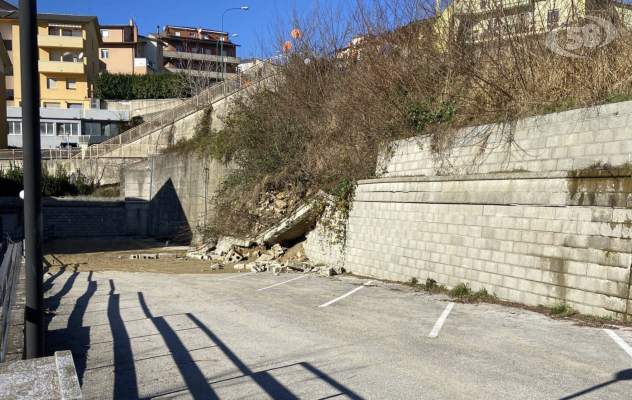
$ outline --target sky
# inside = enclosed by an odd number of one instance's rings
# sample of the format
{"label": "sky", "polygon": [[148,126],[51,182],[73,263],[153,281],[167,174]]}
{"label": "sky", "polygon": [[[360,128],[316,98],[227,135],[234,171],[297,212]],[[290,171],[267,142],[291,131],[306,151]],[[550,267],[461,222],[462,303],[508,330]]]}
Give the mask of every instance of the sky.
{"label": "sky", "polygon": [[238,56],[242,58],[261,55],[257,45],[262,37],[266,37],[270,24],[274,25],[279,15],[287,17],[293,4],[298,9],[309,9],[314,0],[195,0],[191,1],[157,0],[38,0],[38,12],[89,15],[97,16],[100,24],[128,24],[131,17],[136,21],[141,35],[146,35],[151,32],[155,32],[158,25],[161,29],[166,25],[187,26],[221,30],[222,24],[222,13],[228,8],[248,6],[249,11],[233,10],[226,12],[224,19],[224,30],[231,34],[238,33],[239,37],[231,39],[242,47],[238,51]]}

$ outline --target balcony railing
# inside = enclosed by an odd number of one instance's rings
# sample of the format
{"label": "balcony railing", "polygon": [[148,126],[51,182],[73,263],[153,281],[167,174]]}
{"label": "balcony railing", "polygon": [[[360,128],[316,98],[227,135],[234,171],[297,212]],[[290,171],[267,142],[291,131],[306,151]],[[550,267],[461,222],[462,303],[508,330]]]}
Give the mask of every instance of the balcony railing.
{"label": "balcony railing", "polygon": [[75,62],[53,61],[43,61],[39,60],[39,72],[44,73],[54,73],[77,74],[85,74],[85,66],[83,61]]}
{"label": "balcony railing", "polygon": [[50,48],[59,48],[80,49],[84,49],[84,42],[82,37],[67,36],[51,35],[38,35],[38,43],[39,47]]}
{"label": "balcony railing", "polygon": [[[183,60],[207,61],[214,62],[222,62],[222,55],[211,55],[198,53],[186,52],[164,51],[162,56],[165,58],[171,58]],[[223,58],[223,62],[229,64],[237,64],[241,62],[241,59],[237,57],[225,56]]]}
{"label": "balcony railing", "polygon": [[499,0],[477,1],[473,0],[467,1],[468,0],[459,2],[455,9],[455,14],[469,14],[473,15],[485,13],[490,13],[508,10],[518,7],[523,7],[531,5],[531,0],[505,0],[503,1]]}

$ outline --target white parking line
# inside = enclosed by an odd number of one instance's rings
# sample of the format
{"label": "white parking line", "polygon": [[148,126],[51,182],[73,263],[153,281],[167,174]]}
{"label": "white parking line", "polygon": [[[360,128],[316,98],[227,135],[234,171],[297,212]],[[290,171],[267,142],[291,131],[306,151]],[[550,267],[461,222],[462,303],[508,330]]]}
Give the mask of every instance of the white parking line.
{"label": "white parking line", "polygon": [[226,278],[220,279],[217,281],[221,281],[236,278],[249,275],[255,274],[257,272],[250,272],[252,273],[240,274]]}
{"label": "white parking line", "polygon": [[368,285],[372,283],[374,281],[368,281],[368,282],[344,295],[337,298],[319,306],[317,307],[319,308],[323,308],[328,306],[352,294],[358,291]]}
{"label": "white parking line", "polygon": [[630,356],[632,357],[632,348],[622,339],[613,331],[608,329],[602,329]]}
{"label": "white parking line", "polygon": [[262,291],[271,288],[288,283],[299,279],[307,277],[307,275],[303,275],[296,278],[291,279],[277,284],[259,289],[255,291]]}
{"label": "white parking line", "polygon": [[453,307],[455,303],[454,304],[453,302],[448,304],[448,305],[439,318],[436,323],[434,327],[428,336],[430,338],[435,338],[438,336],[439,332],[448,316]]}

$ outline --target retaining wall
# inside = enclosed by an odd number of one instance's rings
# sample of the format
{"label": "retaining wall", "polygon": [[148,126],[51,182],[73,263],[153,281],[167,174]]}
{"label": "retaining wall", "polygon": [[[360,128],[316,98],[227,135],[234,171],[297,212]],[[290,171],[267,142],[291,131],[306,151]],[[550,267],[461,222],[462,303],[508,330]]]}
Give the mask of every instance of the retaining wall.
{"label": "retaining wall", "polygon": [[[466,282],[475,290],[483,288],[503,299],[534,305],[552,305],[562,300],[583,313],[624,318],[632,313],[630,294],[632,259],[632,180],[629,169],[587,168],[597,161],[619,164],[628,162],[632,148],[632,101],[595,108],[572,111],[519,121],[510,128],[519,148],[502,148],[499,131],[508,127],[492,126],[494,132],[482,152],[470,133],[490,128],[482,127],[462,131],[445,157],[430,157],[427,142],[402,141],[390,160],[382,155],[384,178],[359,182],[349,220],[345,253],[337,253],[347,270],[363,275],[398,281],[433,279],[450,287]],[[315,230],[308,237],[306,252],[314,260],[327,260],[336,249],[316,246],[323,233]],[[524,169],[532,172],[495,173]]]}
{"label": "retaining wall", "polygon": [[596,107],[569,111],[524,119],[511,124],[500,125],[496,124],[463,129],[455,135],[452,144],[443,156],[433,156],[428,150],[431,144],[425,139],[403,140],[395,143],[395,150],[391,158],[382,159],[377,173],[383,176],[422,176],[486,173],[519,169],[533,172],[578,170],[589,166],[596,161],[608,162],[614,165],[630,162],[632,150],[632,102],[622,102]]}
{"label": "retaining wall", "polygon": [[[106,237],[129,236],[147,236],[147,211],[150,205],[146,202],[128,201],[117,199],[82,197],[65,198],[59,197],[42,197],[43,225],[47,226],[54,225],[54,237]],[[7,208],[23,207],[22,199],[10,197],[1,197],[0,202],[0,209]]]}

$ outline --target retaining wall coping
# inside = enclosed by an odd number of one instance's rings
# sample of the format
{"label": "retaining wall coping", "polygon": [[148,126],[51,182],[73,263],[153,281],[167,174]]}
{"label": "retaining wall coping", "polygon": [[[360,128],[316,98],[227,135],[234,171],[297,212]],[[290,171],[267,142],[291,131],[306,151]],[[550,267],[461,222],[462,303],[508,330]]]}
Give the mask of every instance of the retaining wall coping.
{"label": "retaining wall coping", "polygon": [[606,178],[619,177],[623,178],[631,176],[631,171],[627,169],[615,169],[609,170],[601,169],[599,170],[565,171],[533,172],[515,172],[499,173],[471,174],[432,176],[399,176],[371,179],[367,179],[358,181],[358,185],[363,185],[387,183],[412,182],[436,182],[459,181],[478,181],[501,180],[523,180],[546,179],[566,179],[595,178]]}

